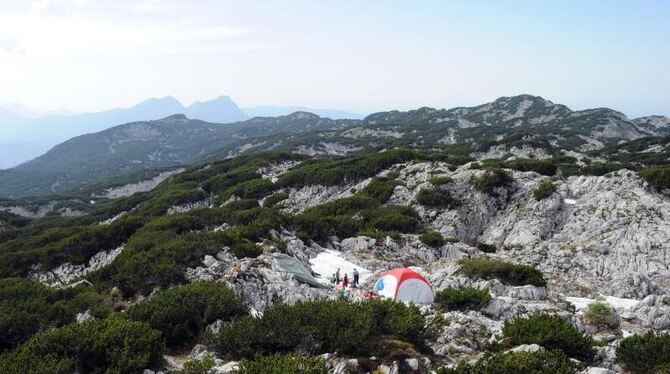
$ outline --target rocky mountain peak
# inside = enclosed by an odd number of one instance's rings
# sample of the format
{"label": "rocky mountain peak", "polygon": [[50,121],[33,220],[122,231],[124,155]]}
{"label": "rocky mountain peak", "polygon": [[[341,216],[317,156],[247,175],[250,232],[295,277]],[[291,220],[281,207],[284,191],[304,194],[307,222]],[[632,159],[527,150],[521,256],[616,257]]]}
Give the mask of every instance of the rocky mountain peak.
{"label": "rocky mountain peak", "polygon": [[647,116],[638,118],[633,120],[633,122],[637,127],[646,132],[650,134],[662,135],[666,135],[670,134],[670,118],[663,116],[655,115],[653,116]]}
{"label": "rocky mountain peak", "polygon": [[174,114],[161,119],[154,121],[157,122],[170,123],[181,122],[185,122],[191,120],[184,114]]}
{"label": "rocky mountain peak", "polygon": [[208,101],[196,102],[190,105],[185,111],[186,115],[191,118],[195,118],[214,123],[229,123],[241,121],[247,119],[247,117],[230,97],[226,96],[220,96],[216,98]]}
{"label": "rocky mountain peak", "polygon": [[302,111],[298,111],[283,117],[285,118],[283,119],[290,120],[314,120],[322,118],[313,113]]}

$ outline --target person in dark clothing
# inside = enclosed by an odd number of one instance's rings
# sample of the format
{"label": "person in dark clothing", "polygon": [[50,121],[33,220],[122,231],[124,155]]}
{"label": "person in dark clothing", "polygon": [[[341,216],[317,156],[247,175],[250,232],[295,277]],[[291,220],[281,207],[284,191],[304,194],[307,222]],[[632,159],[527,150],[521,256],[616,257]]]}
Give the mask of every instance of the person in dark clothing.
{"label": "person in dark clothing", "polygon": [[343,288],[346,288],[348,286],[349,282],[348,276],[345,272],[343,280]]}
{"label": "person in dark clothing", "polygon": [[355,270],[354,268],[353,273],[353,287],[358,287],[359,285],[359,274],[356,268]]}
{"label": "person in dark clothing", "polygon": [[337,284],[341,283],[340,282],[340,268],[337,268],[337,270],[335,274],[336,285]]}

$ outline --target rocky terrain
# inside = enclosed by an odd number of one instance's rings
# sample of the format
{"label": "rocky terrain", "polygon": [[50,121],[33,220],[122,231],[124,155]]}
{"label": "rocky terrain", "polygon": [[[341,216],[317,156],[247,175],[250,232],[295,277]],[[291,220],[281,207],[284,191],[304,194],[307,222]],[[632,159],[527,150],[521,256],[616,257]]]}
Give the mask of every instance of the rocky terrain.
{"label": "rocky terrain", "polygon": [[[638,161],[646,157],[668,158],[667,141],[658,141],[658,137],[668,135],[668,117],[654,116],[632,119],[612,109],[603,108],[575,111],[537,96],[520,95],[501,98],[493,102],[474,107],[446,109],[422,108],[405,112],[395,111],[374,113],[361,120],[348,119],[331,120],[308,112],[299,112],[277,117],[257,117],[244,121],[223,125],[189,119],[182,115],[171,116],[160,120],[135,122],[117,126],[100,132],[76,137],[58,145],[44,155],[10,170],[0,171],[0,196],[11,198],[69,192],[140,170],[193,164],[267,151],[287,151],[310,155],[350,155],[374,148],[403,147],[448,150],[477,158],[499,157],[508,153],[542,158],[566,155],[580,159]],[[642,142],[656,142],[645,149],[636,149],[635,153],[648,153],[632,159],[625,146]],[[216,105],[209,102],[202,105]]]}
{"label": "rocky terrain", "polygon": [[[95,190],[109,195],[83,205],[76,215],[45,213],[41,216],[0,212],[0,326],[12,327],[0,343],[0,371],[34,370],[36,361],[57,372],[85,372],[110,368],[120,372],[169,373],[233,373],[257,365],[268,367],[315,367],[314,373],[483,373],[485,368],[498,372],[570,373],[663,373],[670,360],[663,349],[670,341],[670,179],[662,119],[631,121],[609,109],[574,112],[563,106],[525,96],[503,99],[480,107],[379,114],[363,119],[366,126],[299,113],[283,119],[254,119],[258,132],[268,123],[289,128],[328,129],[282,139],[296,146],[316,135],[324,140],[292,151],[248,155],[227,147],[203,158],[203,163],[189,168],[160,172]],[[382,145],[418,142],[445,123],[455,142],[471,129],[493,128],[550,130],[557,138],[543,143],[525,136],[486,145],[480,141],[460,148],[384,148],[347,156],[319,158],[320,149],[343,156],[374,138]],[[428,279],[436,298],[433,304],[413,306],[368,300],[378,278],[388,270],[408,266]],[[338,269],[350,275],[354,268],[361,274],[361,287],[338,290],[327,278]],[[124,340],[124,361],[111,357],[112,348],[89,353],[88,347],[118,346],[117,336]],[[565,149],[567,129],[585,142]],[[143,132],[156,124],[133,124],[124,129]],[[634,339],[667,339],[655,344]],[[405,126],[422,130],[410,136]],[[65,207],[54,203],[49,213]],[[334,142],[334,134],[350,143]]]}

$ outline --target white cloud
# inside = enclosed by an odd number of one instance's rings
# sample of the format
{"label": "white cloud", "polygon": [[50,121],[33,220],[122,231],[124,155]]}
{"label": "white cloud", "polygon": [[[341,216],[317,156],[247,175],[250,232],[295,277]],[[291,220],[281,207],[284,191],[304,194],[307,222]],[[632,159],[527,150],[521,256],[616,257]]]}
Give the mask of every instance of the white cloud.
{"label": "white cloud", "polygon": [[[99,53],[132,54],[143,54],[155,51],[162,53],[176,52],[201,47],[215,47],[223,41],[249,34],[250,30],[243,28],[221,25],[192,25],[183,22],[126,16],[122,21],[110,21],[102,11],[97,12],[89,6],[89,0],[41,0],[32,4],[31,9],[0,13],[0,50],[35,57],[48,57],[84,55]],[[134,12],[130,8],[146,6],[142,10],[148,11],[164,4],[160,1],[144,1],[128,5],[126,12]]]}
{"label": "white cloud", "polygon": [[89,0],[37,0],[32,3],[30,7],[32,11],[40,12],[44,12],[54,14],[65,14],[69,10],[73,9],[77,9],[85,7],[89,4]]}

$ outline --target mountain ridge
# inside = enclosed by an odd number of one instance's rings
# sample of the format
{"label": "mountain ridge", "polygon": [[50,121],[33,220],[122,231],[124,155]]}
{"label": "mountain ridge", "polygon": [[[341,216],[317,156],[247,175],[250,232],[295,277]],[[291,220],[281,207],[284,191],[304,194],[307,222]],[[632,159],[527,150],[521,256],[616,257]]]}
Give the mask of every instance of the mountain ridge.
{"label": "mountain ridge", "polygon": [[[244,154],[274,150],[300,153],[308,155],[345,155],[377,147],[401,147],[435,149],[451,149],[458,145],[462,155],[478,158],[509,151],[541,157],[577,154],[579,160],[591,157],[607,158],[611,155],[597,155],[598,151],[647,137],[659,136],[669,129],[670,120],[661,116],[630,120],[623,113],[607,108],[599,108],[576,111],[537,96],[520,95],[498,99],[478,106],[437,109],[426,107],[408,111],[390,111],[371,114],[360,120],[334,120],[301,111],[278,117],[257,117],[224,125],[189,119],[186,115],[164,117],[160,120],[131,122],[96,133],[83,135],[60,144],[44,155],[4,173],[0,180],[0,195],[10,197],[59,192],[82,184],[100,183],[101,178],[153,167],[179,166],[202,160],[216,160]],[[19,181],[32,187],[27,191],[17,187]],[[31,175],[41,182],[27,180]],[[229,101],[227,96],[215,100]],[[145,102],[148,108],[156,102]],[[177,101],[168,97],[161,100]]]}

